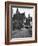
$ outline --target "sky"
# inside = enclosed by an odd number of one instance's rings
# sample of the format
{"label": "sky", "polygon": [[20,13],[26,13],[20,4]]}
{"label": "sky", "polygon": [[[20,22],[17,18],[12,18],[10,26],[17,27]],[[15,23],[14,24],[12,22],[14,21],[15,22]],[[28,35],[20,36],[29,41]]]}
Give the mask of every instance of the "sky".
{"label": "sky", "polygon": [[[25,15],[27,18],[29,13],[32,18],[33,13],[32,10],[33,12],[33,9],[25,8],[18,8],[18,10],[20,13],[24,13],[25,11]],[[13,7],[15,8],[12,8],[13,13],[12,14],[12,18],[13,16],[16,12],[17,8]]]}

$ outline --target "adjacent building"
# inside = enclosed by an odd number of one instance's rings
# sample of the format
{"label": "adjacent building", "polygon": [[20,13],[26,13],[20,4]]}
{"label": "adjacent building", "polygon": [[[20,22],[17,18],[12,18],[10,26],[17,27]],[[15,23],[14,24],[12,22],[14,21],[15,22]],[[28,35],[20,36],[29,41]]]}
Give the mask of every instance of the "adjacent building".
{"label": "adjacent building", "polygon": [[[12,22],[13,28],[12,26],[13,30],[18,29],[20,29],[24,27],[25,24],[26,25],[30,25],[31,20],[32,22],[32,16],[31,18],[29,13],[28,18],[26,18],[25,13],[21,13],[18,11],[18,7],[15,15],[14,13],[13,19],[12,17],[13,24]],[[24,20],[25,20],[25,21],[24,22]],[[23,24],[24,24],[24,25],[23,25]]]}

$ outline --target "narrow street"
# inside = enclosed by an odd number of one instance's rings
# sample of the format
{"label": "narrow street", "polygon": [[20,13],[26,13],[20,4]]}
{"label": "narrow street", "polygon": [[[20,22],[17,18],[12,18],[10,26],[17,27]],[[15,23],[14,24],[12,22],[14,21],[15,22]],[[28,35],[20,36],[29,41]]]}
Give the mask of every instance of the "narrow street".
{"label": "narrow street", "polygon": [[[20,38],[31,37],[32,35],[32,33],[31,35],[32,31],[31,29],[21,28],[23,29],[19,30],[12,31],[12,38]],[[31,34],[30,32],[31,31]]]}

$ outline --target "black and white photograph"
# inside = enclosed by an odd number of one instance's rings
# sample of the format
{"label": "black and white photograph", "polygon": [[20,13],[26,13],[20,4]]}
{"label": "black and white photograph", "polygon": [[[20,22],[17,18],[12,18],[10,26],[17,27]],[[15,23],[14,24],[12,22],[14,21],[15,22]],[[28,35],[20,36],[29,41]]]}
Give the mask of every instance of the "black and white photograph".
{"label": "black and white photograph", "polygon": [[19,8],[15,7],[17,8],[13,7],[15,8],[12,7],[12,11],[11,22],[11,37],[14,38],[21,38],[32,37],[32,8],[34,7],[30,7],[29,9],[29,7],[25,8],[27,7],[23,8]]}
{"label": "black and white photograph", "polygon": [[15,44],[26,43],[30,43],[34,42],[32,43],[37,42],[37,4],[35,3],[31,3],[17,2],[6,2],[5,5],[5,11],[6,9],[5,14],[6,15],[5,18],[6,16],[5,21],[6,19],[5,26],[6,24],[5,28],[6,32],[5,30],[5,43],[8,44]]}

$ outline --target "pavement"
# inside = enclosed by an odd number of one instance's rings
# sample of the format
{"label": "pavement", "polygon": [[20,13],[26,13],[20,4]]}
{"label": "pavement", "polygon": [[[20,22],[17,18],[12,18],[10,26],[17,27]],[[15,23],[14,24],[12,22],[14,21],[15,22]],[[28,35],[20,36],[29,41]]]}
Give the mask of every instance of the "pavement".
{"label": "pavement", "polygon": [[23,38],[28,37],[32,37],[32,33],[31,35],[32,31],[32,29],[23,28],[20,30],[16,30],[12,31],[11,35],[13,39],[14,38]]}

